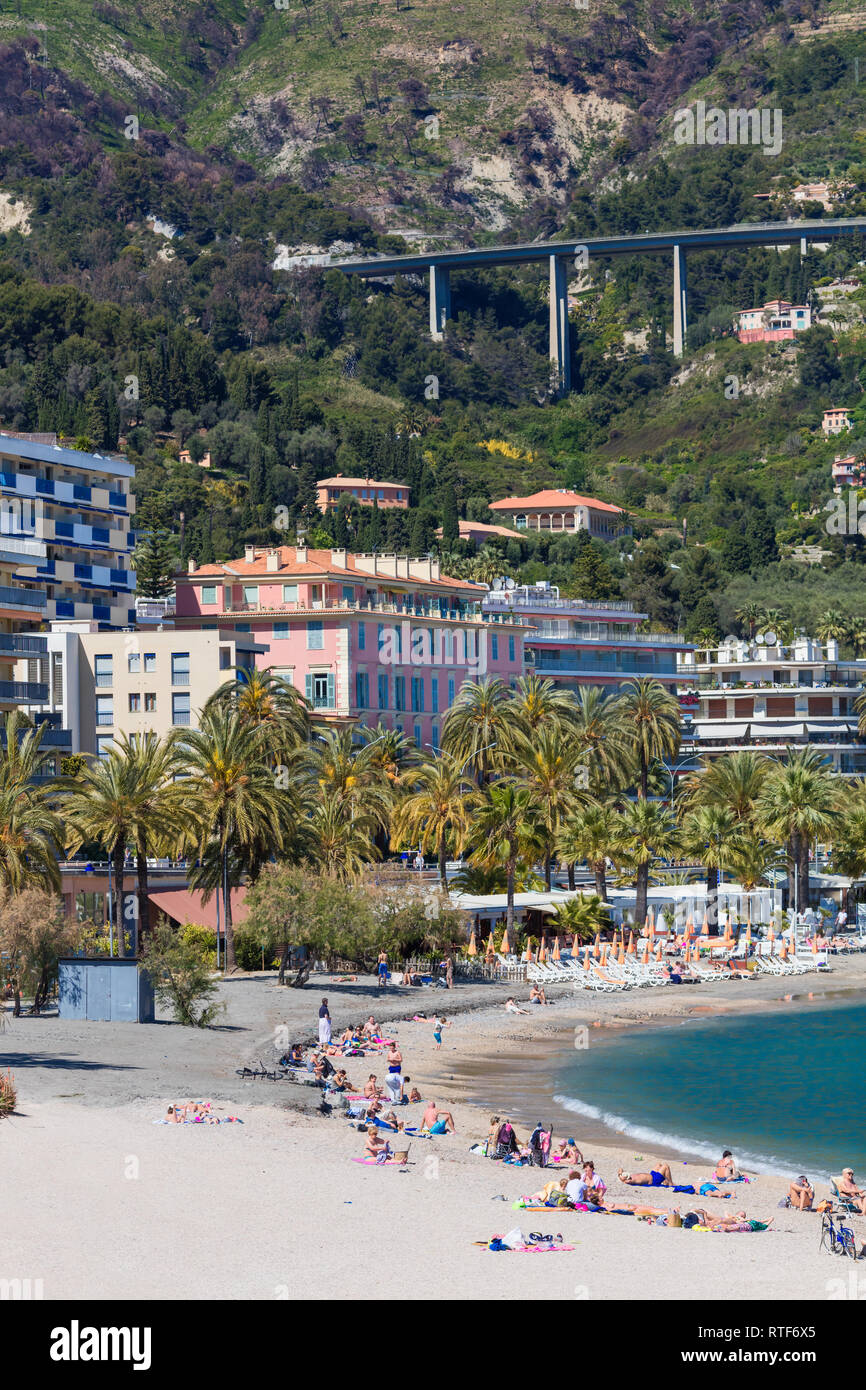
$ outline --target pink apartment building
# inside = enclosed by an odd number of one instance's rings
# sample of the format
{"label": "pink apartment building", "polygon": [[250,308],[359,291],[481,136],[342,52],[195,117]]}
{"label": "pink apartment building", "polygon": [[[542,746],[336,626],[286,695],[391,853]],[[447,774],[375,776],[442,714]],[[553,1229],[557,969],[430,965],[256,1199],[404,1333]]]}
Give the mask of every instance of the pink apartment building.
{"label": "pink apartment building", "polygon": [[369,478],[356,478],[346,477],[339,475],[316,481],[317,504],[320,511],[324,513],[337,506],[342,496],[347,495],[354,497],[356,501],[370,505],[376,502],[380,509],[394,508],[407,509],[409,505],[409,488],[407,484],[377,481]]}
{"label": "pink apartment building", "polygon": [[246,632],[268,649],[255,657],[260,666],[272,667],[304,694],[319,716],[340,723],[379,724],[400,729],[420,746],[439,748],[442,719],[464,682],[492,675],[513,686],[524,670],[524,639],[530,627],[514,615],[485,615],[480,608],[487,587],[442,575],[436,558],[415,559],[391,554],[352,554],[340,549],[316,550],[300,545],[261,549],[247,546],[243,559],[222,564],[190,565],[188,574],[178,576],[175,627]]}

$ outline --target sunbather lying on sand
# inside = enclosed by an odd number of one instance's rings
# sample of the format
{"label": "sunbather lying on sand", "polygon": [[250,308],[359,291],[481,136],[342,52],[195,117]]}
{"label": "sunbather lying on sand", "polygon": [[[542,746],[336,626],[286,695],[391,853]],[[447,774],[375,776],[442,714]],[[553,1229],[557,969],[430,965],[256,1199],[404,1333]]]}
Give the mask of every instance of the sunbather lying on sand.
{"label": "sunbather lying on sand", "polygon": [[619,1180],[626,1185],[647,1186],[658,1187],[663,1186],[672,1187],[674,1184],[669,1164],[659,1161],[659,1170],[652,1170],[648,1173],[638,1173],[630,1174],[619,1170],[618,1175]]}

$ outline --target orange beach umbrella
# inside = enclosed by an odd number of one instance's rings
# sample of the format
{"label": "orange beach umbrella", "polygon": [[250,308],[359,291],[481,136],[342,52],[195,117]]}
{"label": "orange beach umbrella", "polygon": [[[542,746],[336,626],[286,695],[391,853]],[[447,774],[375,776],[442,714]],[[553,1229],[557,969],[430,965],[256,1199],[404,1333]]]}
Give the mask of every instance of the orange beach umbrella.
{"label": "orange beach umbrella", "polygon": [[554,947],[552,955],[553,960],[559,961],[561,959],[560,942],[558,934],[555,938]]}
{"label": "orange beach umbrella", "polygon": [[475,956],[477,953],[477,946],[474,926],[472,927],[467,952],[469,956]]}
{"label": "orange beach umbrella", "polygon": [[508,934],[508,929],[506,925],[500,948],[501,954],[506,955],[511,952],[511,946]]}

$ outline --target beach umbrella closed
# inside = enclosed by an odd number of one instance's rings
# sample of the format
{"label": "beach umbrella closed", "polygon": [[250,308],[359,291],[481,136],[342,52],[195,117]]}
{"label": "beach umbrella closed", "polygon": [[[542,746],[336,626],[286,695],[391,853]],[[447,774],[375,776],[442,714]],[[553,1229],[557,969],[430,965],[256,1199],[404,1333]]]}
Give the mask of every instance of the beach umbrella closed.
{"label": "beach umbrella closed", "polygon": [[686,927],[686,936],[691,937],[694,933],[695,927],[693,918],[691,912],[687,918]]}
{"label": "beach umbrella closed", "polygon": [[555,938],[554,947],[552,955],[553,960],[557,961],[561,960],[560,941],[558,934]]}
{"label": "beach umbrella closed", "polygon": [[788,947],[787,942],[783,941],[780,953],[780,960],[787,960],[788,954]]}
{"label": "beach umbrella closed", "polygon": [[507,925],[506,927],[503,936],[500,949],[502,954],[506,955],[510,953],[512,948],[509,939]]}
{"label": "beach umbrella closed", "polygon": [[654,929],[654,912],[652,907],[650,906],[648,911],[646,923],[651,935]]}
{"label": "beach umbrella closed", "polygon": [[589,949],[587,948],[584,958],[584,970],[589,972],[591,961],[591,954]]}
{"label": "beach umbrella closed", "polygon": [[468,945],[467,952],[469,956],[475,956],[477,953],[477,947],[474,927],[473,927]]}
{"label": "beach umbrella closed", "polygon": [[629,942],[627,950],[627,954],[632,954],[632,955],[636,953],[636,948],[635,944],[634,933],[630,932],[629,938]]}
{"label": "beach umbrella closed", "polygon": [[650,953],[649,940],[645,944],[641,959],[642,964],[646,965],[649,963]]}
{"label": "beach umbrella closed", "polygon": [[621,941],[619,951],[617,957],[618,962],[621,964],[625,963],[626,952]]}
{"label": "beach umbrella closed", "polygon": [[598,959],[600,952],[600,933],[597,933],[595,939],[592,953],[595,958]]}
{"label": "beach umbrella closed", "polygon": [[752,937],[751,922],[749,921],[747,925],[745,940],[747,945],[751,945]]}
{"label": "beach umbrella closed", "polygon": [[528,938],[526,948],[523,957],[524,961],[528,963],[532,961],[531,942],[531,938]]}
{"label": "beach umbrella closed", "polygon": [[542,937],[538,955],[538,959],[539,963],[543,963],[547,960],[546,939],[543,935]]}
{"label": "beach umbrella closed", "polygon": [[659,941],[655,953],[657,961],[661,962],[663,958],[663,945],[661,941]]}
{"label": "beach umbrella closed", "polygon": [[486,948],[486,952],[489,956],[495,954],[495,946],[493,929],[491,928]]}
{"label": "beach umbrella closed", "polygon": [[608,952],[608,946],[606,942],[602,947],[601,954],[600,963],[602,967],[607,964]]}
{"label": "beach umbrella closed", "polygon": [[709,936],[709,921],[707,912],[705,908],[702,926],[701,934],[705,936]]}

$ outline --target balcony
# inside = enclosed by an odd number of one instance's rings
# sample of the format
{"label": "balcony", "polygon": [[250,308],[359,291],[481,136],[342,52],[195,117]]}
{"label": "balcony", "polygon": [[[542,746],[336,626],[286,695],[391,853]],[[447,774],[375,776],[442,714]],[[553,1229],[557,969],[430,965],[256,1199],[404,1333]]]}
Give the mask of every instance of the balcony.
{"label": "balcony", "polygon": [[504,610],[523,608],[536,610],[570,612],[605,611],[635,614],[633,602],[624,600],[607,600],[591,601],[574,598],[545,599],[542,595],[536,598],[516,597],[507,592],[497,593],[490,593],[483,601],[485,608],[491,612],[497,607]]}
{"label": "balcony", "polygon": [[29,589],[0,585],[0,608],[21,608],[31,610],[45,610],[47,606],[47,593],[43,590]]}
{"label": "balcony", "polygon": [[0,681],[0,701],[4,702],[27,703],[39,704],[46,703],[49,697],[49,688],[47,683],[36,682]]}
{"label": "balcony", "polygon": [[[206,615],[218,619],[222,616],[233,614],[255,615],[282,620],[291,615],[303,621],[307,616],[318,618],[331,614],[338,616],[347,613],[394,616],[398,617],[480,624],[488,623],[491,617],[477,610],[464,610],[416,605],[396,605],[384,603],[363,603],[345,600],[327,600],[313,603],[309,605],[285,603],[279,603],[271,606],[238,601],[226,603],[222,611]],[[530,626],[528,620],[514,618],[516,624]],[[196,618],[200,615],[189,613],[181,617]]]}
{"label": "balcony", "polygon": [[602,646],[609,644],[627,644],[636,648],[651,646],[667,646],[680,650],[686,645],[685,640],[671,633],[640,633],[632,629],[622,632],[610,632],[606,635],[586,633],[555,633],[545,632],[536,621],[534,635],[528,640],[534,645],[541,643],[561,644],[571,646],[587,643]]}
{"label": "balcony", "polygon": [[47,637],[16,634],[0,633],[0,656],[41,656],[47,653]]}

